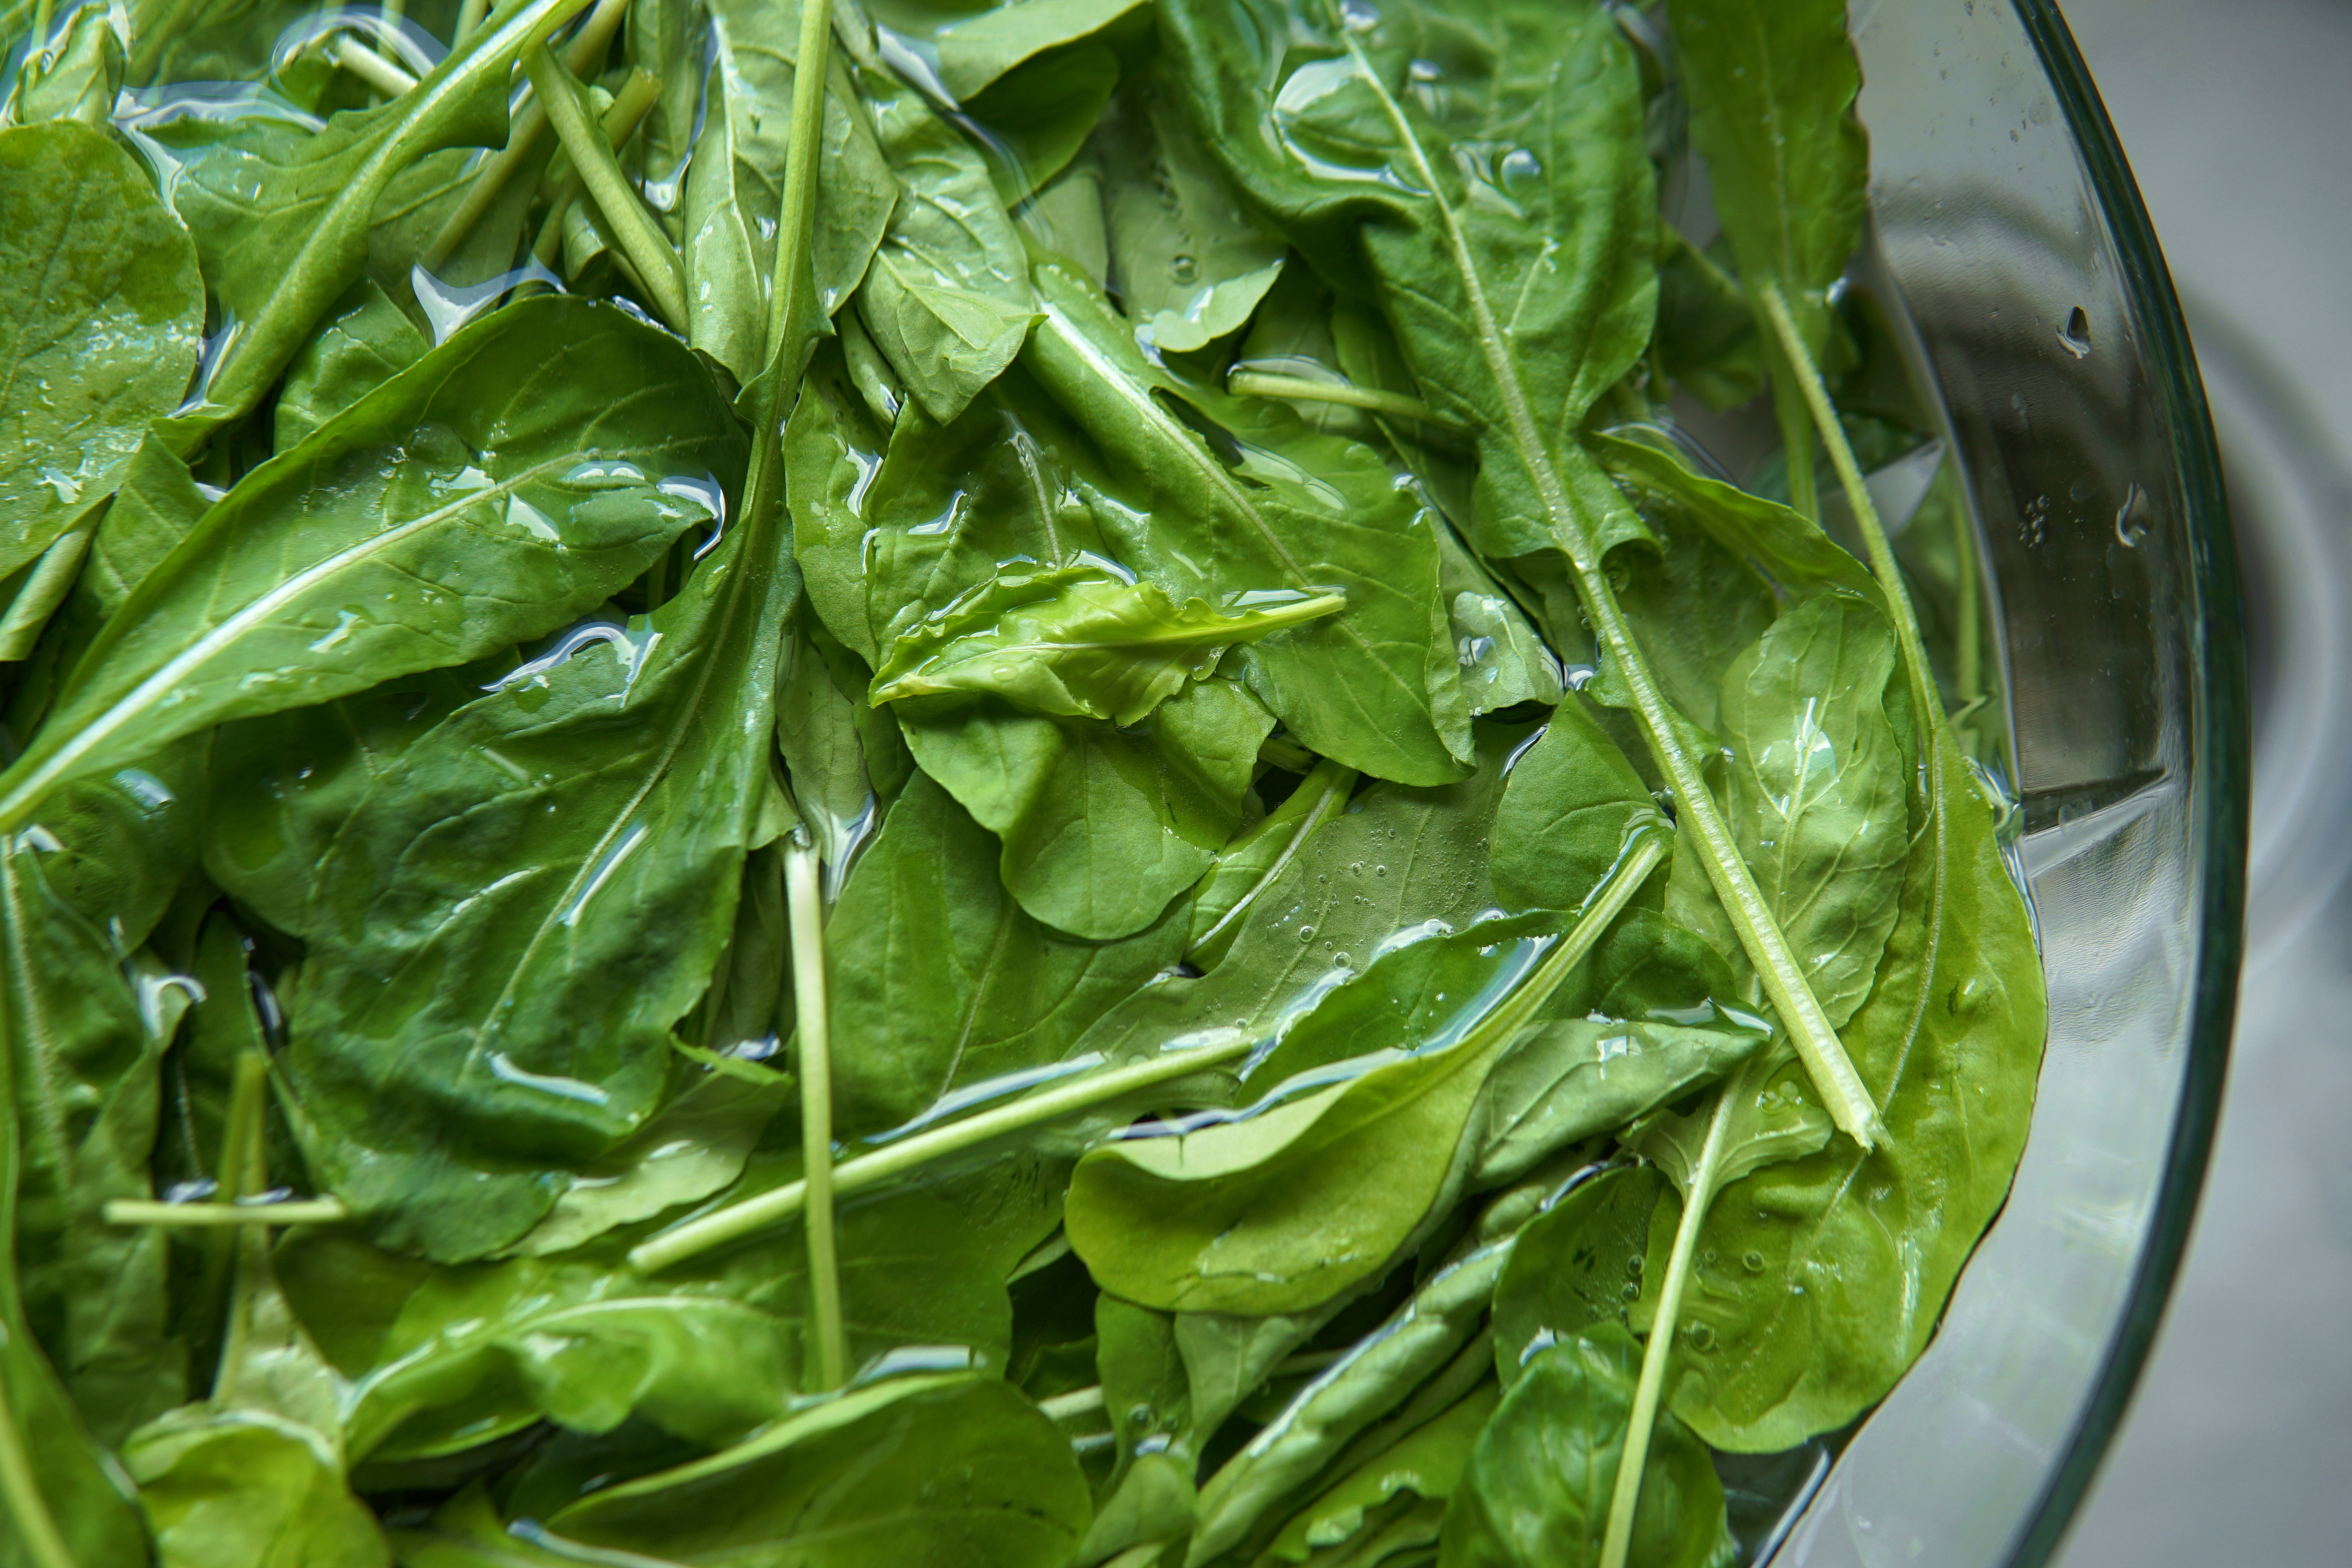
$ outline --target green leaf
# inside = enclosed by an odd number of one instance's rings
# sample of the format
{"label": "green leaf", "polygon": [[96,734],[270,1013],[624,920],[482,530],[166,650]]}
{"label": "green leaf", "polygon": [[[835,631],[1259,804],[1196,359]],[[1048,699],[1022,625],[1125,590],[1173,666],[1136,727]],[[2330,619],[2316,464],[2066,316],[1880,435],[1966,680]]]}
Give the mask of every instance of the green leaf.
{"label": "green leaf", "polygon": [[1227,846],[1197,887],[1192,904],[1192,932],[1186,960],[1204,969],[1213,967],[1229,952],[1261,895],[1273,887],[1314,836],[1346,807],[1358,775],[1326,758],[1265,817]]}
{"label": "green leaf", "polygon": [[86,565],[77,583],[75,599],[88,601],[81,614],[93,632],[129,598],[132,591],[194,529],[211,502],[184,465],[155,434],[143,437],[92,540]]}
{"label": "green leaf", "polygon": [[[1265,1554],[1283,1563],[1305,1563],[1322,1549],[1342,1546],[1359,1538],[1385,1539],[1385,1515],[1392,1502],[1405,1495],[1442,1505],[1458,1486],[1475,1440],[1498,1404],[1500,1389],[1491,1383],[1481,1386],[1394,1446],[1374,1455],[1296,1514],[1278,1534]],[[1439,1509],[1422,1521],[1423,1545],[1436,1542]]]}
{"label": "green leaf", "polygon": [[1764,354],[1759,326],[1737,279],[1726,273],[1710,252],[1725,248],[1720,241],[1702,252],[1674,228],[1661,226],[1658,321],[1654,343],[1657,362],[1666,374],[1709,407],[1726,411],[1749,402],[1762,390],[1765,379]]}
{"label": "green leaf", "polygon": [[839,1568],[877,1562],[954,1563],[978,1568],[1058,1568],[1075,1548],[1088,1521],[1087,1494],[1066,1437],[1024,1398],[1001,1383],[967,1376],[896,1379],[853,1390],[793,1415],[761,1436],[705,1460],[595,1492],[546,1521],[553,1541],[617,1552],[653,1552],[683,1564],[741,1563]]}
{"label": "green leaf", "polygon": [[392,1554],[372,1510],[348,1489],[338,1457],[320,1435],[300,1423],[253,1409],[217,1414],[194,1406],[144,1430],[124,1452],[124,1464],[141,1486],[141,1500],[167,1568],[391,1568]]}
{"label": "green leaf", "polygon": [[0,427],[0,578],[14,574],[37,557],[121,480],[150,422],[177,405],[195,363],[205,310],[193,245],[136,162],[103,132],[71,120],[0,130],[0,199],[15,216],[0,240],[0,360],[11,390]]}
{"label": "green leaf", "polygon": [[1148,359],[1124,321],[1094,288],[1062,262],[1041,260],[1033,270],[1045,312],[1023,359],[1103,450],[1134,502],[1097,509],[1112,553],[1177,598],[1272,587],[1345,595],[1345,612],[1267,639],[1246,657],[1251,689],[1307,748],[1378,776],[1427,785],[1459,778],[1471,753],[1457,663],[1445,634],[1433,517],[1396,486],[1387,467],[1369,447],[1307,430],[1288,409],[1264,400],[1229,397]]}
{"label": "green leaf", "polygon": [[1028,712],[1136,726],[1163,702],[1211,674],[1227,649],[1342,609],[1338,597],[1276,590],[1244,595],[1231,611],[1218,611],[1197,598],[1178,605],[1153,584],[1131,582],[1098,565],[1083,564],[1004,572],[902,632],[874,679],[873,698],[877,703],[947,696],[994,695]]}
{"label": "green leaf", "polygon": [[1156,73],[1138,79],[1123,92],[1096,135],[1102,155],[1109,252],[1116,264],[1122,308],[1136,324],[1139,340],[1162,352],[1191,353],[1231,334],[1246,323],[1282,270],[1286,247],[1244,208],[1201,144],[1172,85]]}
{"label": "green leaf", "polygon": [[1455,1249],[1376,1331],[1356,1341],[1303,1389],[1207,1481],[1201,1491],[1201,1522],[1186,1562],[1201,1564],[1249,1538],[1276,1506],[1328,1471],[1362,1434],[1411,1400],[1419,1389],[1475,1345],[1477,1356],[1461,1369],[1482,1377],[1491,1355],[1476,1341],[1476,1329],[1513,1244],[1508,1230],[1499,1236],[1475,1236]]}
{"label": "green leaf", "polygon": [[118,1036],[124,1026],[103,984],[95,994],[75,990],[75,980],[120,981],[112,974],[93,975],[88,928],[58,912],[44,892],[35,849],[14,834],[0,842],[0,892],[7,896],[0,943],[8,978],[0,994],[0,1543],[13,1562],[141,1564],[150,1560],[134,1503],[35,1339],[19,1287],[19,1201],[30,1172],[36,1199],[47,1188],[56,1198],[53,1130],[29,1126],[21,1106],[39,1108],[58,1086],[22,1078],[28,1066],[44,1070],[58,1023],[47,1011],[62,1003],[76,1021]]}
{"label": "green leaf", "polygon": [[[1654,302],[1654,205],[1635,61],[1606,7],[1532,0],[1406,0],[1349,20],[1337,0],[1187,0],[1162,5],[1164,38],[1192,92],[1206,136],[1234,180],[1338,279],[1376,294],[1430,403],[1479,436],[1475,541],[1488,555],[1514,556],[1561,543],[1570,505],[1588,509],[1604,548],[1631,521],[1612,519],[1576,438],[1592,401],[1635,363],[1649,338]],[[1416,86],[1432,66],[1443,88]]]}
{"label": "green leaf", "polygon": [[402,1568],[574,1568],[577,1559],[558,1555],[510,1531],[478,1482],[442,1504],[427,1521],[387,1532]]}
{"label": "green leaf", "polygon": [[784,821],[769,760],[783,628],[797,595],[773,530],[737,528],[676,599],[630,628],[592,626],[451,715],[368,783],[287,900],[262,912],[309,945],[301,984],[288,1003],[293,1036],[285,1068],[303,1109],[305,1150],[328,1184],[389,1240],[452,1261],[511,1244],[544,1213],[576,1169],[641,1130],[659,1106],[671,1075],[669,1029],[698,999],[732,932],[744,854],[772,838]]}
{"label": "green leaf", "polygon": [[[686,174],[684,241],[691,342],[718,360],[747,386],[764,367],[774,242],[785,165],[800,7],[758,0],[715,0],[710,5],[711,63],[705,88],[707,121]],[[816,308],[826,319],[837,312],[866,275],[898,197],[898,187],[845,64],[830,58],[817,163],[819,196],[810,245]]]}
{"label": "green leaf", "polygon": [[1492,1066],[1568,975],[1558,958],[1564,938],[1529,938],[1508,922],[1485,921],[1459,933],[1397,944],[1324,994],[1244,1076],[1276,1087],[1239,1117],[1123,1138],[1089,1152],[1074,1173],[1065,1222],[1072,1242],[1101,1286],[1140,1304],[1173,1310],[1271,1314],[1311,1308],[1382,1272],[1456,1173],[1456,1150]]}
{"label": "green leaf", "polygon": [[0,103],[0,126],[69,119],[103,131],[109,124],[123,81],[127,18],[112,4],[82,4],[56,23],[47,38],[24,37],[28,47],[5,103]]}
{"label": "green leaf", "polygon": [[[1808,351],[1818,363],[1833,326],[1826,289],[1840,276],[1860,243],[1867,205],[1868,142],[1853,109],[1862,80],[1841,0],[1684,0],[1672,15],[1675,50],[1691,103],[1691,144],[1710,168],[1714,203],[1752,304],[1760,287],[1773,283],[1786,292]],[[1810,495],[1811,445],[1809,417],[1785,357],[1773,346],[1765,353],[1790,453],[1792,488],[1801,466]]]}
{"label": "green leaf", "polygon": [[362,279],[291,361],[274,411],[275,447],[280,452],[295,446],[347,407],[424,356],[430,345],[410,319],[372,279]]}
{"label": "green leaf", "polygon": [[626,582],[708,509],[660,488],[675,477],[739,472],[740,447],[703,370],[678,343],[609,306],[551,299],[525,302],[480,321],[338,416],[305,443],[250,473],[127,599],[65,680],[54,710],[0,782],[0,823],[23,823],[58,782],[121,765],[174,738],[232,718],[322,701],[415,669],[459,663],[558,625]]}
{"label": "green leaf", "polygon": [[376,109],[339,113],[316,133],[300,134],[284,122],[216,122],[191,116],[142,132],[171,150],[182,169],[172,199],[195,237],[205,281],[232,328],[189,405],[173,415],[167,432],[182,452],[257,405],[310,335],[315,323],[361,275],[367,261],[371,218],[379,196],[419,157],[443,148],[497,145],[506,141],[509,74],[522,54],[586,6],[587,0],[525,0],[476,30],[412,90]]}
{"label": "green leaf", "polygon": [[949,93],[960,100],[972,98],[1010,69],[1037,55],[1097,34],[1137,11],[1147,0],[1013,0],[938,30],[936,37],[940,78]]}
{"label": "green leaf", "polygon": [[844,891],[826,931],[835,1037],[835,1111],[845,1131],[887,1128],[955,1102],[960,1092],[1062,1061],[1087,1026],[1135,987],[1176,962],[1183,926],[1175,917],[1127,940],[1101,944],[1072,939],[1029,916],[1000,883],[987,835],[937,784],[919,776],[893,808]]}
{"label": "green leaf", "polygon": [[[889,450],[896,443],[892,428],[869,409],[837,344],[820,344],[812,360],[784,435],[785,501],[794,521],[794,547],[811,606],[833,637],[870,665],[879,658],[878,644],[869,625],[866,550],[868,504]],[[976,486],[986,481],[977,470],[969,477]],[[950,445],[934,437],[932,447]]]}
{"label": "green leaf", "polygon": [[[107,1199],[152,1197],[147,1167],[157,1132],[159,1059],[185,1000],[166,974],[131,973],[104,927],[74,908],[75,898],[131,890],[166,863],[185,867],[186,824],[160,810],[161,828],[109,811],[114,804],[79,791],[75,851],[40,830],[15,837],[0,860],[0,948],[6,968],[5,1029],[14,1103],[13,1261],[19,1286],[11,1311],[47,1352],[91,1426],[110,1442],[171,1401],[184,1372],[167,1318],[165,1237],[156,1232],[107,1226],[100,1212]],[[53,864],[66,880],[62,890],[48,879]]]}
{"label": "green leaf", "polygon": [[[2046,993],[2027,914],[1999,852],[1993,815],[1948,739],[1930,829],[1903,863],[1898,917],[1868,997],[1842,1031],[1874,1096],[1885,1110],[1888,1136],[1870,1156],[1843,1141],[1798,1162],[1760,1171],[1727,1189],[1706,1215],[1685,1315],[1711,1331],[1709,1352],[1683,1358],[1680,1383],[1667,1385],[1673,1409],[1712,1446],[1735,1452],[1773,1452],[1844,1424],[1882,1398],[1926,1345],[1961,1266],[2004,1199],[2025,1137],[2047,1024]],[[1657,1279],[1682,1207],[1669,1194],[1653,1218],[1649,1270]],[[1933,822],[1949,824],[1940,879]],[[1788,1079],[1780,1092],[1810,1099],[1809,1086]]]}
{"label": "green leaf", "polygon": [[1495,822],[1490,868],[1497,893],[1510,908],[1570,910],[1578,909],[1616,860],[1630,827],[1654,816],[1656,805],[1631,764],[1599,728],[1579,697],[1568,694],[1532,746],[1514,753]]}
{"label": "green leaf", "polygon": [[1785,591],[1841,590],[1878,602],[1880,595],[1867,567],[1833,542],[1816,524],[1781,504],[1696,472],[1679,453],[1657,445],[1646,429],[1630,433],[1639,439],[1601,433],[1591,437],[1595,453],[1619,485],[1645,510],[1664,507],[1700,527],[1723,549],[1754,562]]}
{"label": "green leaf", "polygon": [[1824,595],[1810,599],[1775,623],[1723,675],[1722,727],[1732,749],[1727,817],[1767,903],[1798,952],[1802,972],[1832,1026],[1843,1025],[1867,994],[1894,923],[1911,838],[1904,750],[1885,705],[1896,662],[1895,640],[1883,616],[1864,601]]}
{"label": "green leaf", "polygon": [[[1629,1334],[1612,1325],[1596,1325],[1584,1334],[1545,1350],[1528,1363],[1474,1447],[1468,1468],[1446,1516],[1439,1563],[1445,1568],[1580,1568],[1597,1563],[1633,1400],[1641,1352]],[[1728,1530],[1721,1485],[1705,1446],[1677,1421],[1661,1417],[1642,1473],[1641,1501],[1633,1527],[1631,1560],[1659,1568],[1726,1568],[1738,1550]]]}
{"label": "green leaf", "polygon": [[1574,1186],[1525,1227],[1494,1289],[1493,1308],[1496,1369],[1507,1387],[1517,1384],[1529,1360],[1555,1344],[1568,1343],[1599,1325],[1627,1325],[1631,1303],[1640,1298],[1654,1210],[1664,1182],[1646,1165],[1612,1168]]}
{"label": "green leaf", "polygon": [[802,818],[815,835],[825,867],[827,901],[837,900],[853,862],[913,767],[895,716],[877,710],[865,700],[869,680],[862,665],[803,609],[802,635],[793,638],[777,708],[778,740]]}
{"label": "green leaf", "polygon": [[1036,311],[1031,298],[1022,243],[992,185],[987,162],[961,132],[931,110],[918,93],[880,70],[868,70],[863,83],[883,152],[903,188],[857,302],[860,317],[903,384],[935,422],[949,423],[1018,354]]}

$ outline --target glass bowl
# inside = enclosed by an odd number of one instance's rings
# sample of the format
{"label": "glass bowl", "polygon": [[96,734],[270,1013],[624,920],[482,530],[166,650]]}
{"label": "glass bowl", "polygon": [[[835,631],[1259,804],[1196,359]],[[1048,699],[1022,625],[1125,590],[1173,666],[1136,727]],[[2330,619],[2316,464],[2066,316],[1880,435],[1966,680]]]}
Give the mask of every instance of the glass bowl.
{"label": "glass bowl", "polygon": [[2187,1238],[2218,1111],[2240,961],[2250,749],[2237,569],[2209,414],[2179,310],[2142,204],[2091,81],[2053,0],[1853,0],[1852,23],[1866,80],[1859,109],[1871,134],[1874,243],[1857,275],[1893,319],[1954,453],[1976,527],[2008,716],[2007,758],[2021,805],[2016,855],[2029,881],[2050,986],[2051,1030],[2030,1140],[2005,1208],[1960,1278],[1937,1336],[1913,1370],[1832,1459],[1826,1447],[1796,1468],[1797,1503],[1757,1553],[1780,1566],[2038,1564],[2051,1558],[2124,1411]]}

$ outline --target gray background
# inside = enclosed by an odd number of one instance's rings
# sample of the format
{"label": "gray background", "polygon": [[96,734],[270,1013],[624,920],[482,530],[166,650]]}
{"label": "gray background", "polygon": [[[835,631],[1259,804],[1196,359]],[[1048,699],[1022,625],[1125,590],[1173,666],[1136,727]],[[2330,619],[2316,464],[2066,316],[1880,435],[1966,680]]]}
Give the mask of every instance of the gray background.
{"label": "gray background", "polygon": [[2352,600],[2352,492],[2341,457],[2352,445],[2352,5],[2303,0],[2061,0],[2137,174],[2198,340],[2247,552],[2256,659],[2256,805],[2243,999],[2223,1119],[2188,1262],[2126,1424],[2058,1560],[2063,1568],[2352,1562],[2344,1494],[2352,1485],[2352,900],[2344,895],[2352,816],[2352,634],[2336,624]]}

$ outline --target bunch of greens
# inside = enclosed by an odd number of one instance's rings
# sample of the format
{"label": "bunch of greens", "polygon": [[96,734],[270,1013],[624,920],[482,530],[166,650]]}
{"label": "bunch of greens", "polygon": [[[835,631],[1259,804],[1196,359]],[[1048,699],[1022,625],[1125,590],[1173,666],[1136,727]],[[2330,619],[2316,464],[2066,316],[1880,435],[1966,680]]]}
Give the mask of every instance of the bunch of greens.
{"label": "bunch of greens", "polygon": [[[1840,0],[395,0],[378,13],[274,0],[0,0],[0,1565],[484,1568],[522,1564],[1722,1564],[1739,1553],[1721,1473],[1854,1422],[1916,1358],[2018,1161],[2044,1030],[2042,976],[1966,718],[1985,695],[1963,509],[1930,433],[1868,291],[1840,283],[1862,237],[1866,153]],[[1749,453],[1742,489],[1691,435],[1714,407]]]}

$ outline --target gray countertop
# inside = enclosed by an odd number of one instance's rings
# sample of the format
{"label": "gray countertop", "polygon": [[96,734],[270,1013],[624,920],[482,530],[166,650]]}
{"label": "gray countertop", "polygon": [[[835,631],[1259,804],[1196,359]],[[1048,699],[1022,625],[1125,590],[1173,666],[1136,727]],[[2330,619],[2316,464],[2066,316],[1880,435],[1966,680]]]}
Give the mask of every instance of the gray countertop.
{"label": "gray countertop", "polygon": [[2352,57],[2352,5],[2305,0],[2066,0],[2063,6],[2128,153],[2198,339],[2246,556],[2256,685],[2255,805],[2243,993],[2225,1108],[2194,1239],[2160,1335],[2123,1428],[2058,1560],[2063,1568],[2347,1562],[2342,1479],[2352,1461],[2352,898],[2345,890],[2352,838],[2352,488],[2342,456],[2352,449],[2352,98],[2342,79]]}

